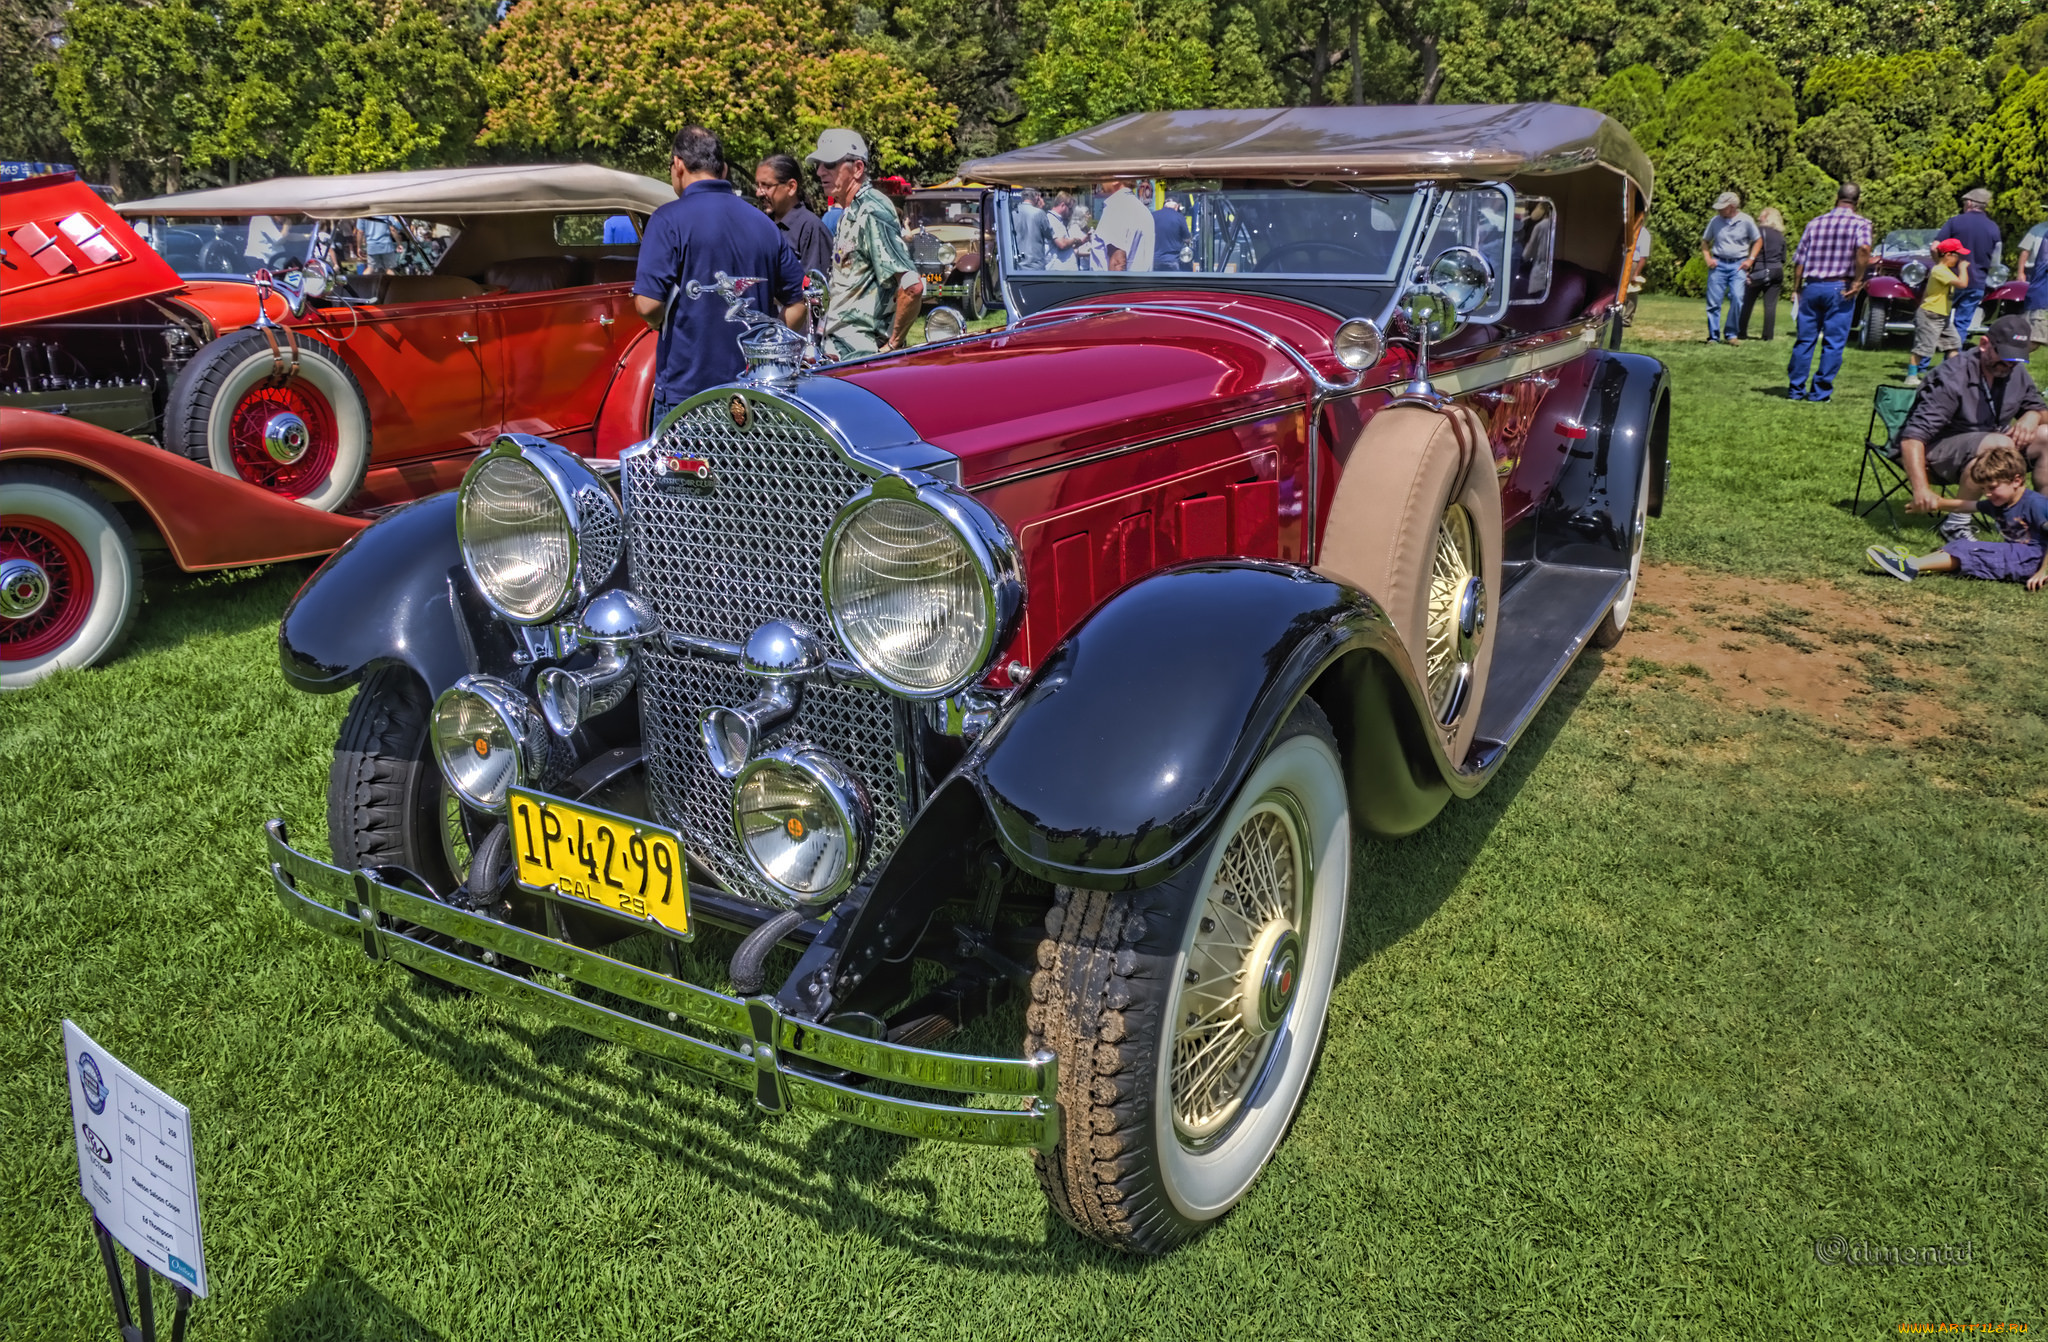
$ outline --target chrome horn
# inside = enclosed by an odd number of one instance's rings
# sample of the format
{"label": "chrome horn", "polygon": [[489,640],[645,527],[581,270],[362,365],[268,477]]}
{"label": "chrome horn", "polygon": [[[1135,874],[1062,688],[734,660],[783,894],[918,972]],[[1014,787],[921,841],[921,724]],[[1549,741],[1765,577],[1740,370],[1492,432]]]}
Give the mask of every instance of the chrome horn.
{"label": "chrome horn", "polygon": [[583,723],[620,705],[636,683],[632,652],[640,642],[661,636],[658,618],[644,600],[628,589],[615,589],[601,593],[587,604],[576,630],[578,643],[598,650],[592,666],[579,670],[553,666],[540,672],[534,684],[542,713],[553,734],[567,738]]}
{"label": "chrome horn", "polygon": [[742,651],[741,664],[745,671],[768,682],[759,697],[742,707],[713,707],[704,714],[699,725],[713,771],[727,779],[737,778],[755,754],[763,738],[792,719],[801,706],[804,685],[825,663],[824,650],[816,638],[801,628],[779,620],[763,624],[750,635]]}

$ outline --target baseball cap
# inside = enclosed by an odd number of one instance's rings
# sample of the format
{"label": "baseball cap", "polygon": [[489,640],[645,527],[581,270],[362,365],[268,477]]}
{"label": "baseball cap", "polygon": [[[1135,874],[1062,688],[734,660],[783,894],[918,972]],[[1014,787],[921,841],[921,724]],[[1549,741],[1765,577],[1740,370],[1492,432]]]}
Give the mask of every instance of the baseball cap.
{"label": "baseball cap", "polygon": [[859,134],[849,129],[833,128],[822,131],[816,147],[806,158],[806,162],[824,164],[837,163],[850,158],[869,159],[869,150],[866,142]]}
{"label": "baseball cap", "polygon": [[2023,314],[2013,314],[2002,317],[1991,323],[1986,333],[1991,342],[1994,356],[2002,361],[2026,361],[2033,347],[2029,319]]}
{"label": "baseball cap", "polygon": [[1717,210],[1733,206],[1740,206],[1740,197],[1735,191],[1726,191],[1716,198],[1713,208]]}
{"label": "baseball cap", "polygon": [[1966,256],[1970,254],[1969,250],[1960,240],[1951,238],[1938,240],[1933,246],[1933,251],[1957,254]]}
{"label": "baseball cap", "polygon": [[1961,198],[1964,202],[1969,203],[1988,206],[1993,200],[1993,195],[1987,188],[1977,187],[1963,194]]}

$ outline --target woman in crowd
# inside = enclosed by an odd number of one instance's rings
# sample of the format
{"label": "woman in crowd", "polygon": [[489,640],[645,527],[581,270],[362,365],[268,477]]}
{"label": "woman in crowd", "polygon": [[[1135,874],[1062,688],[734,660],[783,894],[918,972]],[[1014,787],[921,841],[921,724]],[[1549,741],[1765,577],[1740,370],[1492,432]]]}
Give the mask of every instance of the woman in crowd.
{"label": "woman in crowd", "polygon": [[833,240],[823,223],[803,203],[803,175],[797,160],[785,153],[774,153],[761,160],[755,170],[756,195],[763,209],[778,225],[806,273],[815,270],[831,276]]}
{"label": "woman in crowd", "polygon": [[1751,315],[1761,299],[1764,306],[1762,338],[1766,342],[1774,340],[1776,314],[1783,286],[1786,251],[1783,214],[1777,207],[1768,207],[1758,212],[1757,221],[1761,235],[1761,250],[1747,278],[1739,325],[1739,337],[1745,340],[1750,338]]}
{"label": "woman in crowd", "polygon": [[1068,231],[1076,243],[1075,251],[1079,258],[1078,268],[1083,271],[1106,271],[1108,267],[1107,246],[1093,231],[1094,216],[1088,206],[1076,204]]}

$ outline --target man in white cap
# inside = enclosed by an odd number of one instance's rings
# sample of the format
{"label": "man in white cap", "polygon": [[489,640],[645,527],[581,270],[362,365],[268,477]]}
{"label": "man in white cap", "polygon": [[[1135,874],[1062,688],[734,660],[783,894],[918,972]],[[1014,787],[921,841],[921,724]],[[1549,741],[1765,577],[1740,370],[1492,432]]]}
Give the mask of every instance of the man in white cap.
{"label": "man in white cap", "polygon": [[1737,331],[1747,275],[1762,246],[1762,233],[1754,219],[1740,208],[1740,196],[1734,191],[1725,191],[1713,202],[1716,213],[1707,223],[1700,241],[1702,255],[1708,267],[1706,298],[1708,317],[1708,343],[1723,341],[1722,308],[1725,301],[1728,308],[1726,344],[1740,343]]}
{"label": "man in white cap", "polygon": [[869,149],[862,137],[849,129],[826,129],[806,161],[812,164],[822,185],[845,210],[836,227],[827,308],[820,340],[834,357],[842,359],[902,348],[909,326],[920,310],[923,283],[903,238],[900,219],[891,201],[869,182]]}
{"label": "man in white cap", "polygon": [[1971,261],[1968,283],[1955,293],[1953,310],[1960,344],[1966,349],[1971,345],[1970,332],[1974,318],[1985,295],[1989,274],[2001,261],[2002,232],[1987,211],[1994,197],[1988,189],[1979,186],[1962,195],[1962,212],[1949,218],[1938,232],[1936,240],[1957,239],[1968,249]]}

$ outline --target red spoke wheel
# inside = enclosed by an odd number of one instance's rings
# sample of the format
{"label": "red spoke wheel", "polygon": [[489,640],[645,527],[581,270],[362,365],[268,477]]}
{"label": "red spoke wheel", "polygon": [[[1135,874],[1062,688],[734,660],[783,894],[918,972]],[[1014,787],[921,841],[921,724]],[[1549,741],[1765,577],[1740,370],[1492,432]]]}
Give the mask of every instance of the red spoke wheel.
{"label": "red spoke wheel", "polygon": [[331,476],[339,448],[335,414],[326,399],[303,378],[294,378],[281,386],[261,384],[247,391],[231,413],[228,435],[230,457],[237,473],[243,479],[292,500],[318,490]]}
{"label": "red spoke wheel", "polygon": [[280,331],[276,350],[263,330],[248,328],[225,335],[203,347],[180,373],[169,392],[165,417],[167,446],[222,473],[325,512],[342,508],[361,486],[369,461],[371,440],[366,402],[355,376],[332,348],[306,333],[298,335],[296,365]]}
{"label": "red spoke wheel", "polygon": [[78,478],[50,468],[22,465],[0,468],[0,689],[24,687],[59,669],[89,666],[111,655],[127,635],[140,601],[139,562],[130,529],[113,507]]}

